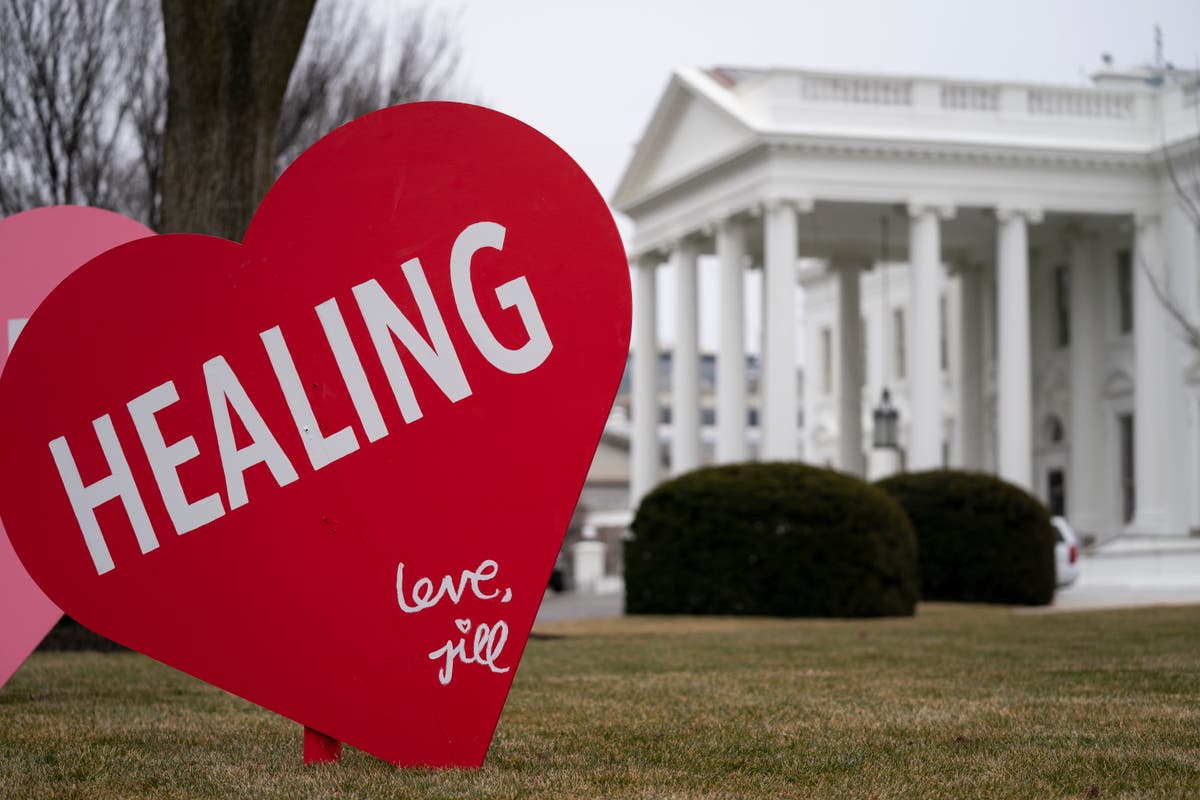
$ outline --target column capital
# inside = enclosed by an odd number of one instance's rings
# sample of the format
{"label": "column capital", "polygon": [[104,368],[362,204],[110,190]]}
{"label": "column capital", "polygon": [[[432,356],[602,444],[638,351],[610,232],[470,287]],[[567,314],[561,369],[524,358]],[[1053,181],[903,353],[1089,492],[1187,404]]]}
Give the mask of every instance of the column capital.
{"label": "column capital", "polygon": [[1024,220],[1027,224],[1040,224],[1044,218],[1043,210],[1039,208],[1030,206],[1004,205],[998,205],[995,210],[997,220],[1001,223],[1006,223],[1019,217]]}
{"label": "column capital", "polygon": [[827,269],[832,272],[850,272],[859,273],[873,266],[873,264],[866,263],[860,259],[845,257],[836,257],[825,259],[825,264]]}
{"label": "column capital", "polygon": [[953,219],[956,213],[956,209],[953,204],[945,203],[939,203],[920,201],[910,201],[907,205],[907,213],[910,218],[915,218],[930,214],[935,214],[940,220],[947,221]]}
{"label": "column capital", "polygon": [[815,202],[812,197],[790,196],[788,197],[773,197],[765,199],[760,205],[761,209],[766,212],[774,212],[784,208],[789,208],[800,215],[810,213],[814,210]]}
{"label": "column capital", "polygon": [[660,249],[656,248],[654,249],[647,249],[629,254],[629,261],[630,265],[638,267],[638,269],[649,270],[654,270],[666,263],[667,257],[671,254]]}
{"label": "column capital", "polygon": [[629,263],[635,268],[653,270],[657,268],[664,260],[661,253],[657,251],[644,251],[646,252],[631,253],[628,259]]}
{"label": "column capital", "polygon": [[736,231],[742,229],[746,226],[746,222],[744,218],[741,214],[731,214],[712,220],[709,224],[715,232],[725,232]]}
{"label": "column capital", "polygon": [[669,257],[673,256],[680,253],[691,254],[698,254],[700,247],[700,242],[696,241],[703,236],[702,231],[692,231],[670,239],[665,244]]}
{"label": "column capital", "polygon": [[970,272],[975,273],[981,272],[983,268],[982,264],[965,257],[959,257],[946,260],[945,265],[947,275],[955,276]]}
{"label": "column capital", "polygon": [[807,288],[818,283],[831,274],[829,268],[830,265],[826,261],[817,259],[802,259],[797,270],[797,279],[801,286]]}

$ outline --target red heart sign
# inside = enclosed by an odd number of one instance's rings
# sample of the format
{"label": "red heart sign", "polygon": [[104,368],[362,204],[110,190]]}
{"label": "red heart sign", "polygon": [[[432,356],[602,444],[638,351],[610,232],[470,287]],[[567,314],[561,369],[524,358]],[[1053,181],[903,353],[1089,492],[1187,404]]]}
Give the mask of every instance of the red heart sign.
{"label": "red heart sign", "polygon": [[0,382],[0,513],[17,552],[34,579],[65,612],[105,635],[341,741],[402,765],[481,765],[621,376],[628,345],[631,305],[627,263],[609,209],[579,167],[548,139],[508,116],[473,106],[429,102],[382,110],[340,128],[309,149],[269,191],[241,244],[192,234],[151,237],[104,252],[63,282],[28,321]]}

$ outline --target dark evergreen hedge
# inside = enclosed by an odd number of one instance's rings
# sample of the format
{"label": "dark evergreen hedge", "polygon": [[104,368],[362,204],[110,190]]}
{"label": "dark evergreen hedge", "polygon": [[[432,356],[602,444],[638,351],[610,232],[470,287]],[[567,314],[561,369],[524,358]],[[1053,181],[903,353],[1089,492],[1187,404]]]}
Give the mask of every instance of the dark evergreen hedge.
{"label": "dark evergreen hedge", "polygon": [[879,482],[879,486],[894,497],[907,512],[918,541],[922,598],[932,600],[1041,605],[1051,603],[1055,586],[1054,537],[1047,509],[1035,498],[1020,488],[991,475],[954,470],[938,470],[900,474]]}
{"label": "dark evergreen hedge", "polygon": [[915,537],[902,509],[882,490],[849,475],[797,463],[749,463],[699,469],[660,485],[642,500],[632,526],[634,537],[625,547],[626,612],[632,614],[712,614],[847,617],[912,615],[918,595]]}

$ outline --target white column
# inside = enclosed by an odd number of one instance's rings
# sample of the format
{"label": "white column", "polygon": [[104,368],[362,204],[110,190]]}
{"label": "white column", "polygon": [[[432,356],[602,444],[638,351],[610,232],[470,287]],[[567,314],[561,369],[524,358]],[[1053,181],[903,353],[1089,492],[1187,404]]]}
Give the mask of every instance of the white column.
{"label": "white column", "polygon": [[860,268],[854,265],[840,265],[837,269],[839,297],[838,338],[839,346],[838,381],[838,465],[840,470],[861,476],[863,472],[862,422],[862,399],[863,373],[861,331]]}
{"label": "white column", "polygon": [[716,238],[719,275],[719,336],[717,362],[717,423],[716,462],[721,463],[734,463],[746,460],[747,391],[744,325],[744,271],[743,262],[746,250],[744,226],[733,220],[723,220],[718,227]]}
{"label": "white column", "polygon": [[698,315],[699,311],[698,288],[697,247],[691,239],[683,239],[676,248],[673,261],[676,284],[676,331],[672,365],[672,415],[671,474],[676,475],[693,470],[701,465],[700,426],[700,398],[698,332]]}
{"label": "white column", "polygon": [[[1172,421],[1176,420],[1178,435],[1173,436],[1174,444],[1168,451],[1175,459],[1169,468],[1172,478],[1169,493],[1169,532],[1183,534],[1200,525],[1200,436],[1195,393],[1181,381],[1181,375],[1188,374],[1190,378],[1200,352],[1188,344],[1186,328],[1172,320],[1170,338],[1175,352],[1171,355],[1177,367],[1167,378],[1175,385],[1163,388],[1173,405],[1170,411]],[[1171,294],[1178,310],[1195,326],[1200,319],[1200,275],[1197,268],[1200,263],[1200,231],[1175,192],[1170,190],[1164,199],[1163,216],[1163,239],[1166,263],[1171,277]]]}
{"label": "white column", "polygon": [[998,347],[997,405],[998,471],[1001,478],[1028,489],[1032,489],[1032,458],[1031,351],[1028,243],[1027,224],[1041,221],[1039,212],[1001,208],[996,211],[999,225],[997,264]]}
{"label": "white column", "polygon": [[1172,419],[1169,395],[1180,388],[1172,386],[1169,368],[1171,348],[1169,318],[1151,283],[1154,278],[1169,292],[1162,245],[1161,222],[1157,214],[1137,217],[1133,259],[1135,378],[1134,438],[1135,442],[1135,516],[1130,526],[1131,532],[1142,534],[1167,533],[1167,489],[1170,476],[1165,468],[1171,443],[1170,425],[1180,421]]}
{"label": "white column", "polygon": [[764,461],[797,459],[798,413],[795,347],[796,315],[797,205],[789,201],[769,204],[765,216],[764,335],[762,373],[762,443],[760,452]]}
{"label": "white column", "polygon": [[603,541],[593,538],[578,540],[572,545],[573,557],[573,589],[580,594],[597,594],[603,584],[605,575],[606,545]]}
{"label": "white column", "polygon": [[942,382],[940,360],[939,301],[943,275],[941,255],[940,217],[949,217],[950,211],[930,206],[914,205],[909,207],[910,221],[910,258],[912,273],[908,314],[908,375],[911,409],[911,439],[907,467],[914,471],[942,467],[943,414]]}
{"label": "white column", "polygon": [[1101,411],[1101,345],[1104,340],[1103,317],[1104,307],[1094,234],[1080,230],[1074,232],[1070,241],[1069,306],[1070,328],[1070,386],[1069,459],[1067,505],[1068,518],[1079,534],[1100,534],[1100,511],[1106,503],[1103,473],[1099,468],[1105,456],[1098,432],[1105,428]]}
{"label": "white column", "polygon": [[630,507],[635,509],[645,495],[657,484],[660,477],[660,454],[657,432],[659,413],[657,394],[657,371],[658,353],[657,332],[656,261],[644,259],[635,263],[635,298],[632,396],[632,422],[630,488]]}
{"label": "white column", "polygon": [[982,412],[984,371],[983,328],[983,283],[982,268],[973,265],[962,268],[959,273],[960,289],[960,309],[959,318],[960,340],[958,372],[959,378],[958,406],[957,411],[960,466],[966,469],[979,470],[983,465],[983,416]]}

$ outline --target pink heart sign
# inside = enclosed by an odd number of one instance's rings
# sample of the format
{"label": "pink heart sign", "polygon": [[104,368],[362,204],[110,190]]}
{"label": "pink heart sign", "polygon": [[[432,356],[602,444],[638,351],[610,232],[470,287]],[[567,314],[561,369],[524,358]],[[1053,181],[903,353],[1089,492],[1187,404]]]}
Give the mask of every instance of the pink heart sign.
{"label": "pink heart sign", "polygon": [[631,301],[626,257],[608,207],[579,167],[547,138],[509,116],[465,104],[422,103],[381,110],[339,128],[306,151],[268,192],[241,244],[197,235],[163,235],[126,244],[94,258],[60,285],[29,320],[0,383],[0,513],[24,566],[52,599],[89,628],[329,736],[401,765],[479,766],[485,755],[621,376],[629,340]]}
{"label": "pink heart sign", "polygon": [[[147,227],[113,212],[81,206],[56,206],[30,210],[0,220],[0,325],[0,371],[5,366],[9,352],[30,315],[55,285],[72,271],[94,256],[116,245],[153,234]],[[0,528],[0,686],[4,685],[61,616],[61,612],[26,573],[2,528]]]}

